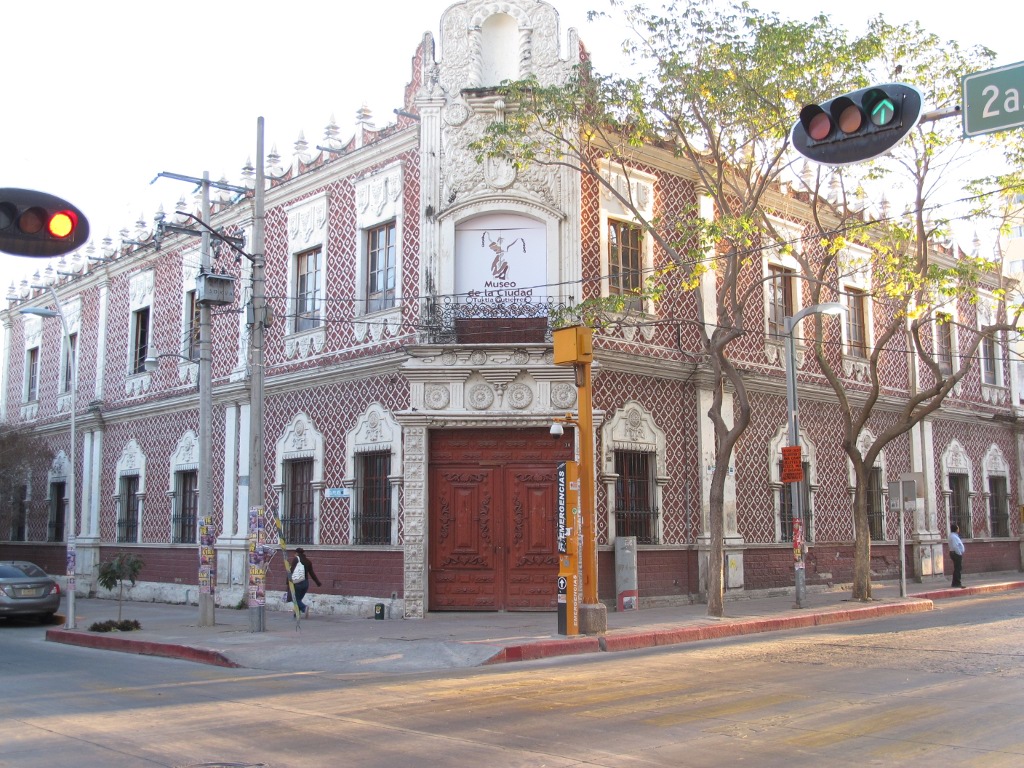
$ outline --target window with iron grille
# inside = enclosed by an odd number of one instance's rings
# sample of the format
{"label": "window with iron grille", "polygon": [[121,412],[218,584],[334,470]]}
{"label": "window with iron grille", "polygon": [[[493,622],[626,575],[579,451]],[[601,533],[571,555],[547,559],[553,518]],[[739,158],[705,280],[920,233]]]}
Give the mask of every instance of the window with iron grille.
{"label": "window with iron grille", "polygon": [[148,351],[150,328],[150,307],[144,307],[133,312],[132,321],[132,350],[130,366],[130,374],[140,374],[145,372],[145,361],[148,355]]}
{"label": "window with iron grille", "polygon": [[867,358],[866,297],[865,292],[848,289],[846,297],[847,313],[846,323],[847,327],[848,354],[855,357]]}
{"label": "window with iron grille", "polygon": [[282,516],[282,526],[286,542],[289,546],[313,543],[314,522],[313,481],[314,459],[304,459],[284,461],[285,484],[284,509]]}
{"label": "window with iron grille", "polygon": [[139,489],[139,475],[121,475],[119,482],[119,504],[117,526],[117,542],[122,543],[138,543],[139,505],[138,493]]}
{"label": "window with iron grille", "polygon": [[645,452],[615,451],[615,516],[616,536],[635,536],[638,544],[658,544],[658,511],[654,504],[654,482],[653,469],[655,462],[654,454]]}
{"label": "window with iron grille", "polygon": [[871,468],[868,474],[867,493],[868,521],[872,541],[881,541],[885,539],[884,515],[884,500],[881,468]]}
{"label": "window with iron grille", "polygon": [[395,305],[396,265],[397,252],[396,241],[396,222],[389,222],[367,230],[366,245],[367,282],[366,291],[366,312],[374,312],[390,308]]}
{"label": "window with iron grille", "polygon": [[[621,221],[608,220],[608,264],[609,268],[608,285],[609,294],[622,296],[639,293],[642,285],[642,239],[641,228],[637,225]],[[627,299],[627,308],[632,309],[639,309],[641,300],[638,295]]]}
{"label": "window with iron grille", "polygon": [[785,317],[793,317],[795,308],[793,287],[795,271],[777,265],[768,265],[769,278],[766,286],[768,293],[768,336],[775,339],[784,339],[785,331]]}
{"label": "window with iron grille", "polygon": [[391,455],[389,451],[363,453],[358,455],[356,507],[353,523],[353,543],[364,545],[391,545],[392,518],[391,513],[391,485],[389,481],[391,466]]}
{"label": "window with iron grille", "polygon": [[175,508],[172,517],[172,543],[182,543],[195,544],[197,531],[198,487],[198,475],[196,470],[175,472]]}
{"label": "window with iron grille", "polygon": [[65,498],[66,488],[65,482],[52,482],[50,488],[48,535],[47,540],[51,542],[59,542],[64,540],[65,528],[66,507],[67,503]]}
{"label": "window with iron grille", "polygon": [[30,402],[38,400],[39,392],[39,358],[40,352],[38,347],[33,347],[27,351],[26,360],[25,401]]}
{"label": "window with iron grille", "polygon": [[196,299],[196,290],[186,292],[185,298],[186,321],[185,336],[185,356],[194,361],[198,361],[200,356],[200,314],[201,308]]}
{"label": "window with iron grille", "polygon": [[63,362],[61,374],[60,391],[62,394],[70,392],[72,388],[74,379],[74,368],[77,351],[77,333],[72,333],[66,339],[64,349]]}
{"label": "window with iron grille", "polygon": [[949,499],[949,522],[958,524],[960,538],[971,538],[973,529],[970,508],[970,497],[968,475],[961,473],[951,473],[949,477],[950,494]]}
{"label": "window with iron grille", "polygon": [[941,313],[936,316],[935,332],[936,336],[936,360],[941,372],[948,375],[953,371],[953,324],[951,315]]}
{"label": "window with iron grille", "polygon": [[320,327],[321,323],[320,310],[322,283],[321,259],[322,249],[319,247],[296,255],[295,260],[296,277],[295,282],[295,331],[300,332]]}
{"label": "window with iron grille", "polygon": [[28,493],[28,485],[22,485],[18,487],[15,498],[14,510],[14,514],[11,521],[10,536],[11,541],[27,541]]}
{"label": "window with iron grille", "polygon": [[986,334],[982,341],[982,378],[984,384],[999,386],[998,349],[997,342],[993,334]]}
{"label": "window with iron grille", "polygon": [[[803,465],[804,480],[799,483],[783,483],[780,490],[780,523],[781,541],[786,542],[793,542],[794,501],[793,494],[799,489],[801,501],[804,540],[808,542],[811,538],[811,514],[808,477],[810,472],[810,465],[807,461]],[[782,462],[779,461],[779,476],[782,476]]]}
{"label": "window with iron grille", "polygon": [[990,535],[994,537],[1008,537],[1008,517],[1007,478],[1003,476],[990,476],[988,480],[989,486],[989,513]]}

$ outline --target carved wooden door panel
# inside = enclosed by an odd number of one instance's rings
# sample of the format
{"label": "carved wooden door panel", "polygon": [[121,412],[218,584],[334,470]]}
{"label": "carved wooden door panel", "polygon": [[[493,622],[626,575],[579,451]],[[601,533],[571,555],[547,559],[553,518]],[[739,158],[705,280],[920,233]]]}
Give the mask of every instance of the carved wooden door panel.
{"label": "carved wooden door panel", "polygon": [[501,610],[499,598],[500,591],[499,548],[494,526],[494,509],[500,478],[500,470],[475,465],[449,465],[431,469],[430,477],[431,498],[429,585],[429,610]]}
{"label": "carved wooden door panel", "polygon": [[555,467],[551,465],[524,465],[507,466],[504,474],[507,502],[505,542],[501,549],[506,573],[505,608],[509,610],[556,610],[556,584],[558,567],[557,552],[557,481]]}

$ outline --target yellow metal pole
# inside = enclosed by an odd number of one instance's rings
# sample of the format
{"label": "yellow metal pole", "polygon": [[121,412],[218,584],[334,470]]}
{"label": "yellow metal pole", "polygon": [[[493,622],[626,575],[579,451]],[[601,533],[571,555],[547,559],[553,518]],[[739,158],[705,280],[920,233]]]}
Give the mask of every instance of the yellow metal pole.
{"label": "yellow metal pole", "polygon": [[582,567],[583,571],[583,604],[588,605],[598,604],[597,534],[596,530],[594,444],[591,381],[591,363],[585,362],[576,364],[578,395],[578,416],[577,421],[580,450],[580,497],[583,537]]}

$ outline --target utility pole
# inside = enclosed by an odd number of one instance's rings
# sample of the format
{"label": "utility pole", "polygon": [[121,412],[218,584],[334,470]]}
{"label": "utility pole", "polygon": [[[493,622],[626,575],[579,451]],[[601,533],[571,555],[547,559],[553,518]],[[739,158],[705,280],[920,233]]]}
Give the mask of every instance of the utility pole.
{"label": "utility pole", "polygon": [[[215,626],[216,556],[211,540],[212,516],[211,458],[212,436],[212,401],[211,306],[203,300],[199,305],[199,451],[198,481],[200,502],[197,518],[197,539],[199,546],[199,627]],[[212,260],[209,228],[211,224],[210,191],[209,172],[203,172],[201,216],[204,227],[201,235],[200,272],[205,275],[210,272]]]}
{"label": "utility pole", "polygon": [[[194,297],[199,309],[199,445],[197,484],[198,498],[196,528],[198,548],[199,627],[215,626],[216,582],[216,552],[214,548],[212,505],[212,303],[224,304],[234,300],[202,295],[198,283]],[[204,172],[202,179],[161,171],[151,183],[162,177],[198,184],[202,190],[200,219],[190,214],[184,214],[199,223],[201,230],[168,223],[162,213],[157,218],[157,242],[168,232],[200,237],[200,272],[197,283],[202,279],[207,290],[212,267],[211,238],[214,237],[240,251],[240,239],[227,236],[213,230],[210,197],[211,186],[244,194],[247,190],[220,182],[210,182],[209,172]],[[175,357],[192,362],[191,358],[179,353],[156,354],[147,359],[146,365],[156,367],[158,358]]]}
{"label": "utility pole", "polygon": [[[261,511],[265,504],[264,453],[264,336],[266,312],[264,273],[265,179],[264,156],[264,119],[260,116],[257,121],[257,155],[254,206],[254,225],[252,249],[252,289],[250,331],[250,390],[249,503],[250,509],[255,508]],[[265,605],[249,605],[250,632],[265,632]],[[253,564],[250,558],[250,586],[254,583],[252,570]]]}

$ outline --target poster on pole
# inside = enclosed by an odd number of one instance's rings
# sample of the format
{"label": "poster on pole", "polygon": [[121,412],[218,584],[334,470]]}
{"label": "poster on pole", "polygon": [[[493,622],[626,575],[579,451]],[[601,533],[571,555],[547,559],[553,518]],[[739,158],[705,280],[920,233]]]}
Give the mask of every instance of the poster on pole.
{"label": "poster on pole", "polygon": [[200,519],[199,532],[200,543],[198,580],[199,584],[199,590],[201,594],[213,594],[215,587],[215,572],[216,556],[214,547],[215,535],[212,517],[207,516]]}
{"label": "poster on pole", "polygon": [[249,607],[266,606],[266,578],[270,563],[277,551],[278,539],[278,532],[273,513],[263,507],[251,507],[249,511],[248,544]]}
{"label": "poster on pole", "polygon": [[803,482],[804,478],[803,466],[800,446],[786,446],[781,448],[782,456],[782,474],[781,481],[784,483]]}

